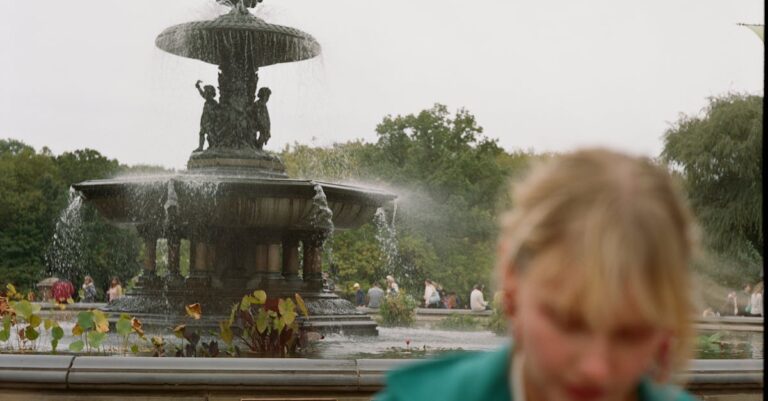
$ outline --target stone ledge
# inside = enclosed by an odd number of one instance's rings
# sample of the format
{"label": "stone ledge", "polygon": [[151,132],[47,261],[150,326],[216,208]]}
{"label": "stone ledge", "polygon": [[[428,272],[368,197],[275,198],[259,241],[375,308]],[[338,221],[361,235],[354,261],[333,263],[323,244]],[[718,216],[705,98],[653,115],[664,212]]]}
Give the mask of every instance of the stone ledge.
{"label": "stone ledge", "polygon": [[[418,360],[367,359],[347,360],[291,359],[245,359],[111,357],[24,355],[0,355],[0,389],[32,389],[107,390],[130,390],[143,391],[160,390],[172,392],[209,390],[224,391],[255,390],[260,389],[273,391],[352,392],[373,393],[383,388],[386,372]],[[763,390],[763,360],[692,360],[689,370],[680,377],[687,380],[689,388],[695,392],[738,390],[754,392]]]}

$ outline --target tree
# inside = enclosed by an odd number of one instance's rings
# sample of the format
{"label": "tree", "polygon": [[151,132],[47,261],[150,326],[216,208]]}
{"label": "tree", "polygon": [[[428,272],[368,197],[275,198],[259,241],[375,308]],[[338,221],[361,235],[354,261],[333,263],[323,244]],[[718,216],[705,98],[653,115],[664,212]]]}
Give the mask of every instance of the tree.
{"label": "tree", "polygon": [[763,257],[762,195],[763,97],[745,94],[729,94],[710,98],[702,116],[683,116],[665,133],[662,160],[669,163],[671,169],[679,171],[692,207],[704,231],[706,245],[712,252],[717,264],[738,266],[737,271],[721,267],[714,273],[731,285],[742,285],[741,280],[756,281],[761,274]]}
{"label": "tree", "polygon": [[49,150],[45,149],[39,153],[33,148],[15,139],[0,140],[0,282],[13,282],[21,288],[30,289],[42,277],[45,250],[51,238],[56,218],[65,200],[65,186],[61,181],[56,167]]}

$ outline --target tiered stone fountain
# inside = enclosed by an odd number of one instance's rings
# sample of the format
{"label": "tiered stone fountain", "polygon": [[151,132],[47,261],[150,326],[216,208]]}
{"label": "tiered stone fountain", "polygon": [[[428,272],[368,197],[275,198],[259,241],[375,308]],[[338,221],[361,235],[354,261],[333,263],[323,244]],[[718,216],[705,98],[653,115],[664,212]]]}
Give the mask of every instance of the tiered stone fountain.
{"label": "tiered stone fountain", "polygon": [[[213,86],[197,86],[206,103],[201,121],[200,147],[191,153],[186,170],[176,174],[87,181],[73,186],[111,222],[135,227],[145,241],[144,269],[135,289],[109,309],[142,316],[147,323],[171,324],[186,304],[200,302],[211,326],[228,314],[229,308],[243,295],[256,289],[265,289],[270,297],[302,294],[310,311],[309,324],[322,331],[342,331],[363,334],[376,334],[376,325],[369,317],[357,311],[351,303],[323,289],[321,264],[324,243],[333,230],[353,229],[371,220],[377,209],[396,197],[390,193],[338,184],[289,178],[279,157],[263,149],[271,135],[267,103],[271,90],[258,87],[259,67],[308,59],[320,54],[320,47],[313,37],[296,29],[267,23],[248,12],[262,0],[235,0],[230,12],[213,20],[185,23],[168,28],[157,37],[156,45],[164,51],[218,65],[218,102]],[[159,238],[167,240],[169,275],[162,277],[156,275],[156,251]],[[181,240],[190,240],[190,272],[187,278],[180,274]]]}

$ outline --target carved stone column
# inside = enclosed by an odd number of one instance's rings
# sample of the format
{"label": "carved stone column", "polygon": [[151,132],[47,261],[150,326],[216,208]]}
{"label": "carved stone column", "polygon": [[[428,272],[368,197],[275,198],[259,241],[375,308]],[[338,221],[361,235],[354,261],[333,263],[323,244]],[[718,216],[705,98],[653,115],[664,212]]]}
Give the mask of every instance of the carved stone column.
{"label": "carved stone column", "polygon": [[267,274],[270,279],[282,279],[281,264],[281,245],[278,243],[272,243],[267,245]]}
{"label": "carved stone column", "polygon": [[181,239],[175,236],[167,239],[168,247],[168,260],[169,278],[176,279],[181,277],[180,268],[180,247]]}
{"label": "carved stone column", "polygon": [[199,237],[190,241],[190,274],[186,281],[188,286],[195,286],[202,287],[207,286],[210,282],[210,272],[213,260],[213,255],[215,248],[203,238]]}
{"label": "carved stone column", "polygon": [[252,242],[251,250],[252,254],[246,259],[249,264],[246,270],[251,277],[247,284],[248,290],[258,289],[262,289],[267,274],[268,260],[268,246],[259,240],[255,240]]}
{"label": "carved stone column", "polygon": [[323,241],[318,239],[306,239],[302,241],[304,253],[303,256],[303,277],[304,281],[310,289],[318,290],[322,289],[322,247]]}
{"label": "carved stone column", "polygon": [[152,236],[153,237],[145,237],[144,239],[145,251],[143,267],[143,275],[148,277],[152,277],[156,275],[156,254],[157,238]]}
{"label": "carved stone column", "polygon": [[284,279],[291,281],[295,281],[299,279],[299,270],[300,266],[298,245],[300,244],[296,237],[288,236],[283,239],[282,246],[283,255],[282,260],[282,271]]}

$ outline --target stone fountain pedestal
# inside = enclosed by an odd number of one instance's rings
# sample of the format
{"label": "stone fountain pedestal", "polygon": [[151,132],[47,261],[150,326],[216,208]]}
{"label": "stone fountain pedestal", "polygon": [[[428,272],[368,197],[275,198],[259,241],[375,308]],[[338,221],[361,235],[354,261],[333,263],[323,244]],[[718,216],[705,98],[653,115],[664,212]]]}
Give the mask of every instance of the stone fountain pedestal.
{"label": "stone fountain pedestal", "polygon": [[[114,224],[134,226],[144,240],[145,250],[144,270],[134,290],[108,309],[144,317],[145,324],[174,325],[185,312],[184,305],[201,303],[205,319],[196,323],[215,327],[228,316],[232,305],[256,289],[265,290],[269,297],[292,297],[296,292],[303,297],[311,314],[308,324],[321,331],[341,331],[376,335],[376,325],[368,316],[356,310],[351,303],[323,290],[322,279],[323,244],[334,230],[354,229],[371,220],[379,207],[393,200],[395,196],[387,192],[318,181],[290,179],[279,156],[263,149],[273,134],[267,105],[273,90],[259,86],[259,67],[314,58],[320,53],[320,46],[312,36],[297,29],[268,23],[248,12],[261,0],[233,0],[231,11],[212,20],[184,23],[165,29],[155,41],[157,47],[172,54],[218,65],[218,88],[198,82],[194,85],[204,102],[200,131],[193,134],[199,145],[189,158],[187,171],[173,174],[88,181],[74,185],[86,201],[94,205],[104,217]],[[160,239],[167,240],[169,274],[163,278],[156,274],[157,244]],[[190,271],[187,277],[180,275],[181,241],[190,242]]]}

